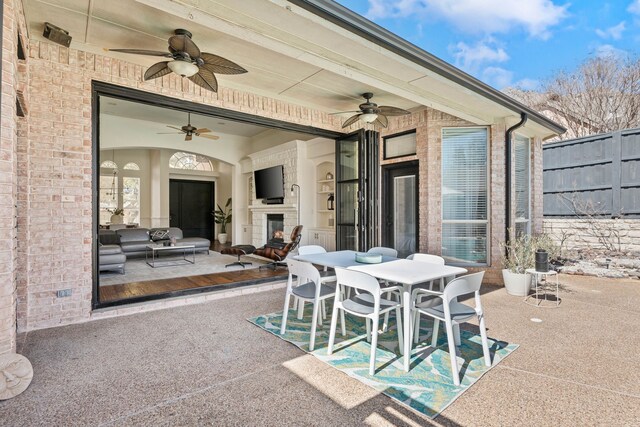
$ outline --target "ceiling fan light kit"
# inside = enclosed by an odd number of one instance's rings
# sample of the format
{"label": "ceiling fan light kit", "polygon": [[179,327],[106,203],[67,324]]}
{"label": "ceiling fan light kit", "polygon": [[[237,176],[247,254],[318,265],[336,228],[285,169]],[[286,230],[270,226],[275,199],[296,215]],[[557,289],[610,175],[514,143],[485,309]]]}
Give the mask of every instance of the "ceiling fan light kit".
{"label": "ceiling fan light kit", "polygon": [[189,31],[178,28],[168,40],[168,52],[138,49],[106,49],[115,52],[170,58],[172,60],[159,62],[149,67],[144,75],[144,80],[149,80],[159,78],[172,72],[190,80],[194,83],[210,91],[217,92],[218,84],[214,73],[223,74],[242,74],[248,72],[244,68],[233,62],[217,55],[200,51],[196,44],[192,41],[192,35]]}
{"label": "ceiling fan light kit", "polygon": [[360,120],[365,123],[377,125],[384,128],[388,127],[388,116],[399,116],[411,114],[409,111],[399,108],[390,106],[379,106],[371,100],[373,93],[368,92],[361,95],[367,101],[359,105],[359,111],[350,111],[334,113],[331,113],[332,115],[348,113],[358,113],[343,122],[342,128],[348,127]]}
{"label": "ceiling fan light kit", "polygon": [[181,60],[175,60],[168,63],[168,68],[173,72],[183,77],[190,77],[196,74],[199,70],[198,66],[190,62],[185,61]]}

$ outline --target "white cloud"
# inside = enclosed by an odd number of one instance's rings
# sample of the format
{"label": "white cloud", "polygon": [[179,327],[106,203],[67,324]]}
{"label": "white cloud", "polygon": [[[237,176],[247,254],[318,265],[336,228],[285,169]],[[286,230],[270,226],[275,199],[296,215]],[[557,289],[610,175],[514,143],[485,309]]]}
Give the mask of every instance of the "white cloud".
{"label": "white cloud", "polygon": [[540,87],[540,83],[538,80],[526,78],[524,78],[520,80],[515,82],[513,86],[514,86],[523,90],[536,90]]}
{"label": "white cloud", "polygon": [[628,12],[635,14],[640,15],[640,0],[634,0],[629,6],[627,9]]}
{"label": "white cloud", "polygon": [[629,53],[627,51],[617,48],[609,44],[605,44],[603,45],[599,45],[595,47],[594,52],[596,56],[601,57],[626,57]]}
{"label": "white cloud", "polygon": [[608,28],[604,30],[598,29],[595,30],[596,34],[603,39],[607,39],[611,38],[615,40],[619,40],[622,36],[622,34],[626,28],[625,20],[616,25]]}
{"label": "white cloud", "polygon": [[495,67],[491,66],[484,69],[482,73],[481,80],[490,85],[498,89],[501,89],[511,85],[513,78],[513,72],[500,67]]}
{"label": "white cloud", "polygon": [[484,34],[504,33],[514,29],[522,28],[531,36],[546,39],[550,36],[550,28],[556,25],[568,15],[567,9],[570,4],[556,5],[553,0],[522,0],[518,1],[486,0],[369,0],[369,9],[366,16],[372,19],[396,17],[407,17],[411,15],[430,16],[442,19],[452,24],[461,30],[469,33]]}
{"label": "white cloud", "polygon": [[450,48],[454,57],[456,62],[456,66],[460,67],[466,71],[473,73],[479,69],[484,64],[489,63],[504,62],[508,60],[509,56],[503,48],[496,46],[492,47],[491,44],[495,44],[495,40],[489,39],[479,42],[472,46],[460,41],[454,46]]}

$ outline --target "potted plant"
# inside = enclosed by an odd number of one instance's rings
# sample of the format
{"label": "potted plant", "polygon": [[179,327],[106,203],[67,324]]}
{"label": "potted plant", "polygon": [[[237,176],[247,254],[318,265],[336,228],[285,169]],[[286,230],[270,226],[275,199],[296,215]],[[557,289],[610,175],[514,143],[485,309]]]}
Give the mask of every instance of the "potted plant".
{"label": "potted plant", "polygon": [[230,223],[232,219],[232,208],[230,207],[232,199],[229,197],[226,203],[224,209],[218,204],[217,206],[218,208],[211,214],[214,216],[214,220],[216,224],[220,224],[220,231],[218,235],[218,240],[221,244],[225,244],[227,242],[227,238],[226,225]]}
{"label": "potted plant", "polygon": [[551,238],[545,234],[531,235],[523,235],[515,236],[508,244],[504,243],[501,245],[502,253],[502,260],[503,268],[502,272],[506,290],[508,294],[518,296],[525,296],[529,294],[531,287],[531,275],[526,274],[526,270],[535,268],[535,258],[536,250],[543,249],[547,251],[550,259],[554,259],[557,254],[557,247]]}
{"label": "potted plant", "polygon": [[107,211],[111,213],[110,222],[112,224],[122,224],[123,222],[124,210],[121,208],[117,208],[113,209],[107,209]]}

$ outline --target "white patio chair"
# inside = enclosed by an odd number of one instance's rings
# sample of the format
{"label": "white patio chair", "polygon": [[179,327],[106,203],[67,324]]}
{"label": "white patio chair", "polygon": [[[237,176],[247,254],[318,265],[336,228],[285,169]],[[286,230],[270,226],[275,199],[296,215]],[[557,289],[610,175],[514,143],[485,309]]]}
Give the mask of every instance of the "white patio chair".
{"label": "white patio chair", "polygon": [[397,257],[398,253],[399,252],[395,249],[387,247],[372,247],[366,252],[369,253],[376,253],[380,254],[384,256],[393,257]]}
{"label": "white patio chair", "polygon": [[[432,317],[434,321],[434,326],[431,345],[434,349],[437,345],[438,332],[440,320],[445,322],[446,331],[450,356],[452,373],[455,385],[460,385],[460,381],[456,353],[456,345],[459,345],[459,329],[454,331],[459,325],[475,316],[478,318],[485,364],[487,366],[491,366],[491,362],[483,310],[480,297],[480,289],[484,271],[453,279],[446,287],[443,293],[439,294],[427,289],[415,289],[412,293],[412,301],[416,301],[416,297],[423,294],[428,296],[437,295],[441,302],[435,306],[430,299],[425,303],[417,303],[412,309],[419,313]],[[458,302],[457,298],[471,293],[475,293],[475,308]]]}
{"label": "white patio chair", "polygon": [[[445,265],[445,258],[436,255],[421,253],[415,253],[407,257],[406,259],[440,265]],[[425,307],[429,304],[436,305],[440,300],[436,297],[432,295],[422,295],[415,297],[418,299],[411,299],[417,303],[425,303],[420,306]],[[416,310],[412,317],[413,321],[413,325],[412,329],[413,333],[413,342],[418,344],[419,336],[420,313]],[[414,289],[419,288],[433,290],[434,281],[430,281],[425,283],[414,286]],[[440,278],[440,292],[443,292],[445,284],[445,278]]]}
{"label": "white patio chair", "polygon": [[[298,255],[309,255],[321,253],[327,253],[326,249],[321,246],[317,245],[309,245],[305,246],[298,246]],[[294,301],[294,308],[297,307],[298,309],[298,319],[302,319],[303,315],[304,306],[304,302],[300,301],[296,298]],[[321,276],[321,283],[329,284],[336,281],[336,277],[335,274],[325,274]],[[326,319],[326,305],[324,300],[322,300],[322,309],[323,319]],[[323,271],[327,272],[328,268],[325,266]]]}
{"label": "white patio chair", "polygon": [[[335,288],[322,284],[319,271],[310,263],[294,260],[287,257],[286,261],[289,273],[285,298],[282,323],[280,334],[286,333],[286,326],[291,295],[297,297],[301,302],[306,301],[313,304],[313,311],[309,351],[313,351],[315,344],[315,336],[318,323],[322,324],[322,315],[319,309],[320,302],[335,295]],[[344,320],[344,314],[341,319],[343,334],[346,334]],[[294,281],[293,276],[297,279]]]}
{"label": "white patio chair", "polygon": [[[337,290],[335,295],[328,348],[328,355],[332,354],[334,344],[338,310],[343,317],[345,311],[355,316],[364,317],[367,329],[367,341],[371,343],[371,349],[369,375],[375,375],[375,359],[378,336],[378,327],[380,315],[396,309],[398,341],[401,353],[403,348],[402,323],[402,314],[400,302],[383,299],[382,292],[394,291],[400,300],[401,287],[397,286],[382,290],[376,278],[365,273],[336,267],[337,285]],[[355,294],[349,298],[343,299],[344,292],[341,292],[343,287],[349,287],[363,292]]]}

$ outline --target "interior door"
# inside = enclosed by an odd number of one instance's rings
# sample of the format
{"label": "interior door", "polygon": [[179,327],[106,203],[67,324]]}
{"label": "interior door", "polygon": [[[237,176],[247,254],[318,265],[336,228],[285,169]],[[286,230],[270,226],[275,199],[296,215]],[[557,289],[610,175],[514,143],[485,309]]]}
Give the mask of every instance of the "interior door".
{"label": "interior door", "polygon": [[398,252],[400,257],[405,257],[418,251],[419,231],[418,213],[419,209],[418,188],[418,162],[409,162],[383,167],[382,216],[383,220],[382,245],[395,248]]}
{"label": "interior door", "polygon": [[201,237],[213,240],[214,236],[213,221],[213,217],[211,213],[214,209],[215,191],[213,182],[203,181],[179,180],[171,179],[169,191],[170,205],[170,226],[181,228],[183,232],[184,237]]}
{"label": "interior door", "polygon": [[363,129],[336,140],[336,250],[352,250],[365,251],[371,247],[377,245],[379,216],[378,202],[379,160],[379,138],[377,132]]}

